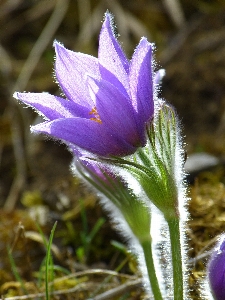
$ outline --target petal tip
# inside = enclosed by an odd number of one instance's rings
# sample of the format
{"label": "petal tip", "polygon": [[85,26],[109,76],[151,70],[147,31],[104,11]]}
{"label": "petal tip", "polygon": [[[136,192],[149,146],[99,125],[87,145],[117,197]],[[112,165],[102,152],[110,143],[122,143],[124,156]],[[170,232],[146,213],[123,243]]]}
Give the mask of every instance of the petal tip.
{"label": "petal tip", "polygon": [[59,54],[60,51],[65,49],[64,45],[56,40],[53,42],[53,46],[55,49],[56,55]]}
{"label": "petal tip", "polygon": [[18,92],[14,92],[13,94],[13,98],[18,99],[19,99],[18,95],[19,93]]}
{"label": "petal tip", "polygon": [[30,132],[33,133],[37,133],[37,132],[34,127],[36,126],[30,126]]}
{"label": "petal tip", "polygon": [[62,44],[55,39],[53,43],[54,48],[55,47],[62,46]]}
{"label": "petal tip", "polygon": [[108,10],[107,10],[104,15],[104,23],[103,24],[110,26],[111,26],[112,23],[114,18],[113,14]]}
{"label": "petal tip", "polygon": [[143,48],[143,46],[150,48],[150,49],[154,48],[154,43],[150,43],[146,37],[142,37],[139,44],[140,46],[141,44]]}
{"label": "petal tip", "polygon": [[115,31],[114,29],[115,25],[114,20],[114,15],[110,12],[107,10],[104,16],[104,21],[102,26],[102,30],[106,29],[109,33],[110,34],[115,37],[116,37]]}

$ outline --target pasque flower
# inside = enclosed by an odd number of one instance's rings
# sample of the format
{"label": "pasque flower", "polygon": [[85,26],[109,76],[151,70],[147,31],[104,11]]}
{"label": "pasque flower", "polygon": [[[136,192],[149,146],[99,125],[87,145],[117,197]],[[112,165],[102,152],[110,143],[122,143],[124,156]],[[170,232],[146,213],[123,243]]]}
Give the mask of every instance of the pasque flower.
{"label": "pasque flower", "polygon": [[225,235],[222,235],[218,244],[213,251],[208,265],[208,278],[211,290],[213,294],[215,300],[224,300],[225,298]]}
{"label": "pasque flower", "polygon": [[[15,93],[13,97],[34,108],[45,117],[46,121],[31,128],[33,132],[46,134],[98,155],[106,157],[113,156],[124,156],[134,153],[138,147],[143,147],[146,143],[146,124],[152,119],[154,111],[154,77],[152,68],[152,46],[145,37],[141,39],[130,61],[126,57],[114,34],[110,14],[106,13],[99,38],[98,58],[88,55],[67,50],[62,44],[55,41],[54,45],[56,53],[55,72],[56,78],[65,97],[64,98],[51,95],[47,93]],[[160,77],[158,72],[156,79]]]}
{"label": "pasque flower", "polygon": [[[182,235],[187,215],[185,209],[186,200],[183,169],[183,154],[182,141],[180,137],[179,122],[173,108],[165,102],[157,99],[157,90],[161,79],[164,74],[162,70],[154,74],[152,55],[153,46],[145,38],[141,39],[131,59],[127,59],[114,33],[110,14],[106,13],[99,38],[98,58],[68,50],[58,42],[54,43],[56,54],[55,75],[64,96],[60,97],[44,93],[15,93],[14,97],[27,105],[32,107],[45,117],[45,122],[32,127],[33,132],[46,134],[62,141],[70,148],[75,156],[76,170],[81,178],[99,191],[106,206],[116,220],[125,233],[124,235],[133,239],[142,252],[147,270],[143,270],[149,282],[155,299],[159,300],[172,298],[176,300],[187,299],[187,277],[185,273],[186,258],[183,250],[184,246],[184,239]],[[170,238],[169,242],[162,240],[170,249],[166,250],[152,240],[153,224],[151,229],[151,218],[160,215],[163,224],[159,224],[158,231]],[[158,268],[159,272],[154,271],[156,264],[165,264],[165,260],[169,267],[164,272],[164,268]],[[210,275],[214,273],[217,255],[209,267]],[[220,282],[221,275],[215,275],[211,282]],[[162,274],[162,282],[157,279],[158,274]],[[224,274],[223,269],[218,274]]]}

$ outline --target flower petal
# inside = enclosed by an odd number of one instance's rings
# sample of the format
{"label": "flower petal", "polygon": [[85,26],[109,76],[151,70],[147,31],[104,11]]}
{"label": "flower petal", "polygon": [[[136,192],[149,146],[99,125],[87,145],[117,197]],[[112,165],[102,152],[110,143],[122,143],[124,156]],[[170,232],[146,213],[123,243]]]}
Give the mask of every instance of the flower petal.
{"label": "flower petal", "polygon": [[59,83],[63,91],[67,98],[81,105],[89,107],[89,109],[94,106],[90,98],[87,90],[85,77],[87,73],[88,74],[97,78],[101,78],[100,77],[98,62],[97,58],[89,55],[84,54],[71,51],[66,49],[60,43],[56,42],[54,44],[56,53],[55,70],[56,76]]}
{"label": "flower petal", "polygon": [[142,38],[132,58],[130,68],[130,89],[133,105],[140,116],[144,123],[145,122],[149,121],[153,115],[154,110],[153,93],[153,89],[152,66],[152,45],[148,42],[146,38]]}
{"label": "flower petal", "polygon": [[38,113],[42,113],[47,119],[52,120],[56,119],[61,118],[81,117],[90,118],[89,109],[67,100],[47,93],[14,93],[14,97],[29,106],[36,109]]}
{"label": "flower petal", "polygon": [[69,118],[65,119],[58,119],[54,121],[50,122],[45,122],[31,127],[31,131],[48,134],[56,138],[64,140],[68,145],[68,142],[73,144],[83,149],[95,154],[102,156],[122,156],[130,154],[135,152],[136,148],[131,146],[127,142],[120,138],[115,134],[108,130],[103,125],[91,120],[79,118]]}
{"label": "flower petal", "polygon": [[214,249],[211,255],[208,266],[208,275],[210,286],[214,296],[216,300],[221,300],[225,299],[225,236],[223,235],[222,235],[219,242],[215,248]]}
{"label": "flower petal", "polygon": [[113,30],[111,24],[111,17],[108,12],[105,16],[105,20],[102,27],[99,38],[99,46],[98,53],[99,67],[102,78],[110,82],[123,92],[129,94],[129,86],[128,77],[129,67],[129,63],[122,49],[114,35]]}
{"label": "flower petal", "polygon": [[144,132],[144,128],[139,128],[138,126],[139,124],[136,118],[136,113],[133,108],[130,99],[125,97],[118,89],[107,81],[101,80],[100,82],[92,78],[89,78],[88,82],[90,89],[90,93],[96,103],[96,108],[99,115],[100,119],[104,125],[112,132],[114,132],[125,140],[130,144],[137,147],[145,145],[145,136],[138,134]]}

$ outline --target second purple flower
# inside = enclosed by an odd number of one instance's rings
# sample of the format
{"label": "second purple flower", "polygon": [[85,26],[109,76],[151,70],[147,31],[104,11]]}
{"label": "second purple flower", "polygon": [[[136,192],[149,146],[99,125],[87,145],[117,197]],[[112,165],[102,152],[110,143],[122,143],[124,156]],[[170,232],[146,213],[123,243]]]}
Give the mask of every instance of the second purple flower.
{"label": "second purple flower", "polygon": [[222,235],[218,243],[215,248],[214,248],[209,261],[208,266],[208,276],[209,284],[215,300],[224,300],[225,298],[225,236],[223,235]]}
{"label": "second purple flower", "polygon": [[33,132],[46,134],[97,155],[106,157],[113,156],[125,156],[134,153],[138,147],[143,147],[146,143],[146,124],[153,118],[154,110],[154,79],[152,67],[152,46],[146,38],[142,38],[130,61],[126,57],[113,32],[110,13],[106,13],[99,38],[98,58],[88,55],[67,50],[58,42],[54,43],[56,53],[55,72],[58,83],[66,98],[54,96],[47,93],[15,93],[13,97],[34,108],[45,117],[46,121],[31,128]]}

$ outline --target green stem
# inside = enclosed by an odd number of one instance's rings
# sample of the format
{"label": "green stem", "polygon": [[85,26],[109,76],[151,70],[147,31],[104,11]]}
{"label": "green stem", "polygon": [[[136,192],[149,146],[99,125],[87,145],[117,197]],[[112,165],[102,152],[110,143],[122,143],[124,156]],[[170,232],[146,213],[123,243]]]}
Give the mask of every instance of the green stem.
{"label": "green stem", "polygon": [[183,275],[182,264],[181,243],[181,238],[180,234],[181,234],[179,226],[179,218],[175,217],[174,218],[168,219],[167,220],[167,221],[169,228],[171,247],[172,260],[173,268],[173,275],[174,295],[174,300],[182,300],[184,299],[183,290]]}
{"label": "green stem", "polygon": [[153,263],[152,249],[151,240],[147,240],[143,242],[141,242],[141,244],[144,254],[145,260],[147,268],[149,279],[153,295],[155,300],[163,300],[161,292],[159,286],[155,270],[154,261]]}

